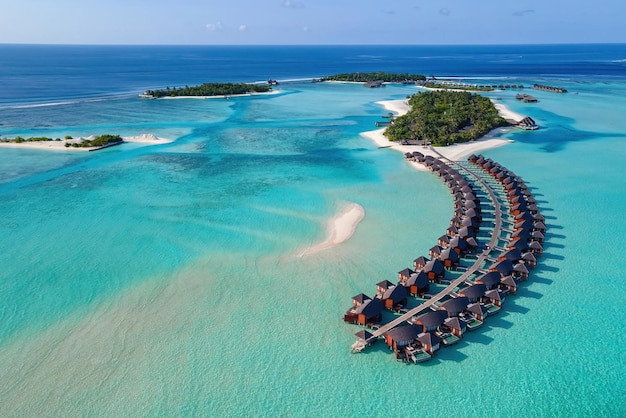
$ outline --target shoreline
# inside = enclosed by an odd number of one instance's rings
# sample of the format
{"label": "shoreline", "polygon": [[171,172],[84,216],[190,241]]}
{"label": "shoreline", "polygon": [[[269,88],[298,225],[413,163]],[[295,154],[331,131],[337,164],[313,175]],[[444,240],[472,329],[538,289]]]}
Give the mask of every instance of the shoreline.
{"label": "shoreline", "polygon": [[[37,150],[67,151],[76,152],[84,152],[93,151],[108,147],[90,147],[86,148],[72,147],[66,147],[65,143],[75,143],[93,137],[79,137],[68,140],[62,139],[59,141],[47,141],[25,142],[18,143],[8,142],[0,142],[0,148],[28,149]],[[158,137],[152,134],[141,134],[134,136],[122,137],[123,142],[144,144],[145,145],[155,145],[173,142],[174,140],[171,139]]]}
{"label": "shoreline", "polygon": [[[491,132],[500,131],[507,128],[497,128],[478,140],[470,142],[456,144],[443,147],[436,147],[436,150],[446,157],[452,160],[460,160],[473,153],[505,145],[515,141],[509,140],[493,138],[489,138]],[[372,141],[380,147],[389,148],[399,152],[405,153],[419,150],[422,154],[436,156],[429,147],[417,145],[401,145],[400,143],[389,141],[383,134],[386,128],[382,128],[374,130],[363,132],[360,135]],[[410,111],[410,107],[406,99],[381,101],[375,102],[386,110],[395,114],[395,116],[402,116]],[[496,104],[496,108],[501,116],[507,118],[518,117],[522,119],[521,115],[513,112],[501,104]],[[418,171],[424,171],[428,169],[421,164],[410,162]]]}
{"label": "shoreline", "polygon": [[327,238],[323,241],[307,248],[299,254],[299,258],[326,250],[337,246],[349,240],[355,232],[359,223],[365,218],[365,209],[360,205],[353,202],[348,202],[335,216],[328,220],[327,229]]}
{"label": "shoreline", "polygon": [[153,97],[139,97],[142,98],[154,100],[166,100],[189,99],[225,99],[241,97],[259,96],[266,95],[271,95],[280,94],[283,92],[278,89],[273,89],[267,92],[254,92],[238,94],[226,95],[202,96],[165,96],[157,98]]}

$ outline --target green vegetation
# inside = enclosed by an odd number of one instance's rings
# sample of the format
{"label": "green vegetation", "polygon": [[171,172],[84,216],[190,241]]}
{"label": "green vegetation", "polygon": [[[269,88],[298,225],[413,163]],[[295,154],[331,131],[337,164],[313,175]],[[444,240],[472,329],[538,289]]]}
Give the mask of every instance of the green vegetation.
{"label": "green vegetation", "polygon": [[91,140],[84,139],[81,143],[72,143],[66,142],[65,147],[83,148],[94,147],[100,147],[112,144],[123,142],[123,138],[118,135],[114,135],[107,134],[98,136]]}
{"label": "green vegetation", "polygon": [[233,95],[268,92],[272,89],[267,85],[262,84],[228,83],[206,83],[197,86],[178,88],[169,88],[158,90],[147,90],[141,97],[158,98],[163,97],[192,96],[210,96]]}
{"label": "green vegetation", "polygon": [[[81,142],[74,143],[66,142],[64,146],[67,147],[79,148],[100,147],[114,143],[123,142],[123,138],[118,135],[105,134],[98,136],[91,140],[85,139]],[[14,138],[0,138],[0,142],[11,143],[37,142],[56,141],[61,141],[61,138],[39,137],[35,137],[25,138],[18,136]],[[65,138],[66,140],[73,139],[68,134]]]}
{"label": "green vegetation", "polygon": [[0,138],[0,142],[11,143],[36,142],[53,141],[60,141],[60,138],[39,137],[35,137],[23,138],[24,137],[17,136],[17,137],[10,139],[12,138]]}
{"label": "green vegetation", "polygon": [[392,141],[415,140],[426,140],[437,146],[444,146],[478,139],[496,127],[507,126],[508,122],[498,115],[496,108],[489,99],[474,93],[450,91],[430,91],[416,94],[409,99],[410,111],[406,114],[395,119],[384,133]]}
{"label": "green vegetation", "polygon": [[422,81],[426,80],[425,75],[402,73],[388,73],[380,72],[364,73],[356,72],[354,73],[346,73],[338,74],[321,78],[320,81],[334,81],[357,82],[373,82],[378,81],[396,83]]}

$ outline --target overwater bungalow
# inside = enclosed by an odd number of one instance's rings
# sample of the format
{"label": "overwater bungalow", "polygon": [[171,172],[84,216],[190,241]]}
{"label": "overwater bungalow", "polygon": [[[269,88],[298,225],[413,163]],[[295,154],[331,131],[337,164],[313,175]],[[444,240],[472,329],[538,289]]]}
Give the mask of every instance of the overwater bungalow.
{"label": "overwater bungalow", "polygon": [[484,322],[485,319],[488,313],[488,310],[482,304],[478,303],[473,303],[469,305],[468,306],[465,312],[472,316],[476,319],[480,321]]}
{"label": "overwater bungalow", "polygon": [[449,299],[444,302],[440,304],[439,308],[447,312],[448,316],[451,317],[457,316],[464,311],[470,303],[468,298],[464,296],[460,296],[458,297]]}
{"label": "overwater bungalow", "polygon": [[396,285],[388,280],[384,280],[376,284],[377,288],[377,297],[381,297],[388,289]]}
{"label": "overwater bungalow", "polygon": [[539,242],[535,241],[532,241],[528,246],[528,248],[536,255],[534,256],[541,255],[543,251],[543,247],[542,246]]}
{"label": "overwater bungalow", "polygon": [[425,265],[423,271],[427,274],[429,281],[440,281],[445,275],[445,267],[443,263],[437,258],[433,258]]}
{"label": "overwater bungalow", "polygon": [[407,290],[404,286],[400,285],[396,285],[387,289],[381,298],[381,299],[386,309],[395,310],[405,306],[407,302]]}
{"label": "overwater bungalow", "polygon": [[357,307],[370,300],[372,299],[364,293],[360,293],[352,298],[353,302],[353,307]]}
{"label": "overwater bungalow", "polygon": [[511,276],[512,275],[501,278],[499,288],[502,290],[508,293],[513,293],[514,295],[517,291],[518,284],[516,280]]}
{"label": "overwater bungalow", "polygon": [[446,247],[449,245],[450,241],[450,237],[447,235],[443,235],[438,238],[438,245],[445,248]]}
{"label": "overwater bungalow", "polygon": [[461,337],[467,331],[466,323],[458,318],[459,317],[453,316],[455,317],[450,317],[445,319],[443,325],[439,328],[443,328],[443,330],[451,333],[457,336],[457,337]]}
{"label": "overwater bungalow", "polygon": [[543,221],[535,221],[532,228],[532,231],[539,231],[543,233],[545,233],[546,229],[547,229]]}
{"label": "overwater bungalow", "polygon": [[478,247],[478,243],[474,237],[468,237],[464,240],[468,243],[469,247],[468,252],[472,252]]}
{"label": "overwater bungalow", "polygon": [[463,254],[470,249],[470,246],[466,240],[457,236],[457,237],[452,238],[449,243],[449,248],[452,248],[459,256]]}
{"label": "overwater bungalow", "polygon": [[444,248],[438,245],[435,245],[429,249],[429,254],[431,258],[437,258],[441,253],[443,249]]}
{"label": "overwater bungalow", "polygon": [[487,290],[493,289],[499,284],[501,279],[501,275],[498,272],[492,271],[481,275],[474,280],[476,284],[484,284]]}
{"label": "overwater bungalow", "polygon": [[467,227],[463,227],[458,230],[458,235],[459,237],[467,240],[470,237],[476,237],[476,232],[473,230]]}
{"label": "overwater bungalow", "polygon": [[357,324],[362,325],[371,325],[380,321],[381,321],[382,317],[383,304],[381,300],[377,298],[367,301],[358,307],[353,311],[356,315],[356,320]]}
{"label": "overwater bungalow", "polygon": [[420,326],[412,325],[397,327],[389,331],[385,335],[385,341],[389,347],[395,351],[402,349],[407,346],[411,345],[422,331]]}
{"label": "overwater bungalow", "polygon": [[493,289],[486,292],[484,297],[482,299],[485,308],[487,309],[488,315],[492,315],[500,311],[503,303],[505,299],[505,294],[498,289]]}
{"label": "overwater bungalow", "polygon": [[411,275],[415,273],[416,272],[409,268],[406,268],[398,272],[399,277],[399,281],[403,283],[407,281]]}
{"label": "overwater bungalow", "polygon": [[489,271],[496,272],[497,272],[503,277],[504,277],[513,273],[514,268],[513,263],[509,260],[504,259],[506,260],[499,261],[489,267]]}
{"label": "overwater bungalow", "polygon": [[429,260],[427,257],[421,256],[414,260],[414,266],[416,270],[420,270],[423,269],[428,262]]}
{"label": "overwater bungalow", "polygon": [[457,293],[461,296],[467,297],[470,303],[478,302],[480,298],[484,295],[488,288],[483,284],[474,284],[462,289]]}
{"label": "overwater bungalow", "polygon": [[513,271],[514,278],[515,277],[519,277],[523,279],[527,279],[529,274],[529,270],[528,269],[525,265],[525,261],[520,261],[519,263],[515,264]]}
{"label": "overwater bungalow", "polygon": [[535,257],[533,253],[531,252],[525,252],[527,253],[522,254],[522,260],[524,260],[529,266],[534,267],[536,266],[537,262]]}
{"label": "overwater bungalow", "polygon": [[423,332],[435,331],[439,326],[443,324],[444,320],[448,317],[448,313],[443,310],[437,310],[433,311],[430,311],[420,315],[413,321],[414,324],[422,327]]}
{"label": "overwater bungalow", "polygon": [[522,254],[520,250],[518,249],[511,249],[500,254],[497,259],[499,261],[505,260],[509,260],[514,263],[522,259]]}
{"label": "overwater bungalow", "polygon": [[420,271],[411,275],[404,285],[407,289],[409,294],[416,296],[421,296],[429,290],[430,285],[429,280],[427,275],[424,271]]}
{"label": "overwater bungalow", "polygon": [[439,349],[441,343],[441,339],[437,336],[431,333],[427,332],[426,333],[422,333],[417,336],[417,340],[421,345],[424,350],[425,351],[432,355]]}
{"label": "overwater bungalow", "polygon": [[439,260],[443,263],[445,268],[450,269],[456,268],[458,266],[460,259],[459,255],[454,248],[449,247],[444,249],[439,256]]}

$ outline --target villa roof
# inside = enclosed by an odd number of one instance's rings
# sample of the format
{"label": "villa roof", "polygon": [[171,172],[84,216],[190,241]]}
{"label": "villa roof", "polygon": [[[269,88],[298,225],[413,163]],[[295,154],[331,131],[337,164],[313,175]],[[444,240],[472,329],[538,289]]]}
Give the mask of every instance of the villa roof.
{"label": "villa roof", "polygon": [[437,310],[435,311],[430,311],[419,316],[415,319],[415,323],[429,328],[436,327],[442,324],[445,318],[449,317],[448,316],[447,312],[443,310]]}
{"label": "villa roof", "polygon": [[361,293],[351,298],[355,301],[361,304],[369,300],[371,300],[371,298],[363,293]]}
{"label": "villa roof", "polygon": [[388,280],[384,280],[376,284],[377,288],[383,289],[386,290],[391,287],[396,285]]}
{"label": "villa roof", "polygon": [[410,341],[415,340],[418,335],[422,332],[422,327],[414,325],[410,325],[406,326],[397,327],[392,329],[385,334],[390,337],[393,341]]}
{"label": "villa roof", "polygon": [[408,277],[412,274],[415,273],[412,269],[408,268],[406,268],[402,270],[397,274]]}
{"label": "villa roof", "polygon": [[485,285],[485,286],[489,288],[494,286],[500,282],[500,278],[501,278],[500,274],[497,272],[488,272],[476,278],[476,283],[481,283]]}
{"label": "villa roof", "polygon": [[485,285],[483,284],[476,284],[472,285],[467,287],[468,288],[461,289],[458,293],[463,296],[465,296],[470,299],[475,299],[484,295],[485,291],[487,290]]}
{"label": "villa roof", "polygon": [[424,345],[433,346],[440,344],[441,340],[439,337],[428,332],[424,332],[426,333],[422,333],[417,336],[417,340]]}
{"label": "villa roof", "polygon": [[368,331],[364,329],[362,329],[357,332],[354,335],[363,340],[367,340],[373,336],[373,334]]}
{"label": "villa roof", "polygon": [[431,272],[431,271],[437,274],[441,274],[445,272],[445,268],[442,262],[438,259],[434,258],[427,263],[424,268],[425,273],[426,272]]}
{"label": "villa roof", "polygon": [[441,303],[440,307],[451,314],[451,315],[459,313],[464,311],[468,304],[470,303],[468,298],[464,296],[459,296],[461,297],[452,298],[442,303]]}
{"label": "villa roof", "polygon": [[446,318],[444,321],[444,325],[452,329],[456,329],[461,330],[465,329],[466,327],[465,323],[458,318],[457,316],[453,316],[453,317]]}
{"label": "villa roof", "polygon": [[390,299],[395,302],[398,302],[406,298],[407,292],[406,288],[402,286],[398,285],[390,288],[383,294],[383,299]]}
{"label": "villa roof", "polygon": [[450,260],[454,262],[459,260],[459,256],[457,252],[451,247],[449,247],[444,250],[443,250],[439,256],[439,259],[443,261],[444,260]]}
{"label": "villa roof", "polygon": [[466,309],[466,311],[477,314],[484,315],[487,313],[487,308],[486,308],[482,305],[479,303],[471,303]]}
{"label": "villa roof", "polygon": [[406,283],[409,286],[416,286],[422,289],[429,285],[428,277],[427,274],[423,271],[419,271],[419,272],[412,274],[409,278]]}
{"label": "villa roof", "polygon": [[381,300],[377,298],[366,301],[354,310],[358,314],[363,314],[366,318],[371,318],[379,314],[382,310],[384,306]]}

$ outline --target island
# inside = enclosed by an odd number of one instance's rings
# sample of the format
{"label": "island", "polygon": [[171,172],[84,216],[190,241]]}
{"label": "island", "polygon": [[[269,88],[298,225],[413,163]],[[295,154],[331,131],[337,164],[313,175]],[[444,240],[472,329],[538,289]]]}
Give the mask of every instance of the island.
{"label": "island", "polygon": [[394,119],[387,128],[384,134],[391,141],[407,142],[412,141],[421,141],[437,146],[444,146],[476,140],[485,135],[494,128],[509,126],[509,122],[500,116],[492,101],[488,98],[474,93],[458,91],[441,90],[416,93],[407,100],[411,110],[405,114]]}
{"label": "island", "polygon": [[177,87],[153,90],[147,90],[138,97],[154,99],[165,97],[212,97],[221,96],[242,95],[256,93],[265,93],[271,91],[271,87],[266,84],[227,83],[206,83],[196,86],[188,86],[177,88]]}
{"label": "island", "polygon": [[127,142],[141,143],[146,145],[172,142],[171,140],[163,138],[150,134],[143,134],[135,136],[123,137],[119,135],[104,134],[99,136],[93,135],[86,137],[73,137],[68,135],[63,138],[39,137],[34,137],[24,138],[20,136],[12,138],[0,138],[0,147],[32,149],[61,150],[95,151]]}
{"label": "island", "polygon": [[364,83],[372,83],[372,86],[378,86],[385,82],[387,83],[391,83],[414,84],[426,80],[426,76],[418,74],[398,73],[372,72],[355,72],[351,73],[342,73],[324,77],[315,81],[322,81],[320,82],[331,81]]}

